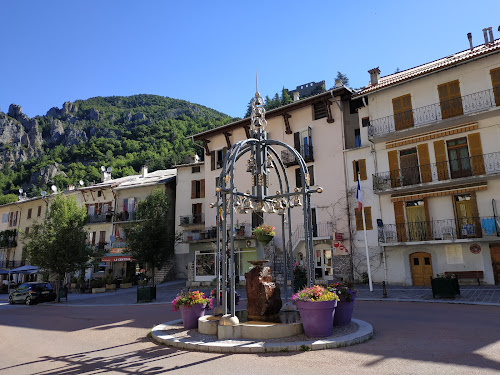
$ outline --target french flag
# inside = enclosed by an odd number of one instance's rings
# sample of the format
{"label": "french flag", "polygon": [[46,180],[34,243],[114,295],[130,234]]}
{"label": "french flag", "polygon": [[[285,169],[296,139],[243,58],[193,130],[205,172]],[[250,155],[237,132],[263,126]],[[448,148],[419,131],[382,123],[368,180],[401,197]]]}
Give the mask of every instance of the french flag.
{"label": "french flag", "polygon": [[363,205],[362,196],[362,192],[361,192],[359,179],[358,177],[357,191],[356,198],[357,196],[358,204],[358,208],[361,212]]}

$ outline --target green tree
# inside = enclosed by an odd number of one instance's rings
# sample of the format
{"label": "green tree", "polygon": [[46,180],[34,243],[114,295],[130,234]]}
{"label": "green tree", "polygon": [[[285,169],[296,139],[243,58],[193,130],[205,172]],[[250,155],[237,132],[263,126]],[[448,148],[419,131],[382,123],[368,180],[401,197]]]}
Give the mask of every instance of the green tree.
{"label": "green tree", "polygon": [[78,205],[74,196],[66,197],[58,194],[53,200],[47,215],[42,223],[35,223],[29,233],[23,237],[30,263],[56,276],[56,290],[59,303],[59,293],[60,283],[66,273],[73,272],[86,267],[92,257],[98,255],[92,247],[87,244],[87,234],[84,228],[86,223],[87,213],[85,208]]}
{"label": "green tree", "polygon": [[0,205],[3,205],[9,203],[15,202],[18,200],[18,196],[14,194],[8,194],[6,195],[0,195]]}
{"label": "green tree", "polygon": [[283,86],[281,100],[281,105],[285,105],[289,104],[293,102],[293,100],[288,93],[288,92]]}
{"label": "green tree", "polygon": [[347,87],[349,84],[349,80],[347,76],[338,71],[337,74],[336,79],[338,79],[342,80],[343,84]]}
{"label": "green tree", "polygon": [[140,263],[146,263],[152,268],[152,274],[153,286],[155,283],[155,269],[163,267],[172,257],[174,253],[174,242],[175,238],[174,234],[169,232],[169,199],[167,194],[160,189],[156,189],[155,191],[138,204],[136,215],[138,221],[126,229],[126,239],[131,256]]}

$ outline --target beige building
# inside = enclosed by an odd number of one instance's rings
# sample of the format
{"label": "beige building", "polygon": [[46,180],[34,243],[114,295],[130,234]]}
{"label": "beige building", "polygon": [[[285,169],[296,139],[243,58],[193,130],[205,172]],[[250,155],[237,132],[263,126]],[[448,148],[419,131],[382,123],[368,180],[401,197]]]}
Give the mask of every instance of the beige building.
{"label": "beige building", "polygon": [[[268,138],[285,142],[299,151],[307,163],[312,187],[323,187],[325,193],[313,195],[312,202],[315,274],[318,280],[333,280],[334,276],[338,278],[350,277],[351,272],[350,255],[350,243],[345,176],[344,144],[354,144],[359,136],[357,114],[350,106],[351,91],[338,82],[338,87],[320,94],[299,100],[266,113]],[[189,280],[197,282],[210,281],[215,277],[214,258],[217,208],[210,208],[210,203],[214,203],[216,182],[220,176],[223,161],[227,151],[234,143],[249,137],[250,120],[248,118],[195,135],[193,139],[204,143],[204,164],[200,166],[200,172],[193,173],[193,168],[199,165],[184,165],[178,167],[177,198],[177,226],[183,233],[183,241],[176,248],[179,274],[186,274],[185,264],[190,264]],[[267,247],[265,256],[270,260],[271,268],[278,277],[283,274],[283,234],[281,230],[281,216],[269,213],[235,214],[237,271],[240,281],[244,279],[244,274],[250,267],[248,260],[256,259],[256,245],[250,230],[262,223],[276,226],[276,235],[271,245]],[[297,205],[292,211],[292,248],[295,259],[300,263],[305,262],[305,252],[302,209]],[[296,159],[287,151],[276,148],[285,166],[290,189],[301,188]],[[242,159],[236,164],[235,183],[239,191],[251,190],[249,174],[245,171],[247,160]],[[269,185],[269,191],[280,190],[276,176],[272,176]],[[199,213],[204,223],[193,223],[193,227],[188,227]],[[200,180],[199,186],[204,188],[204,198],[196,192],[198,184]],[[193,220],[182,218],[190,215]],[[199,205],[199,211],[195,211],[195,205]]]}
{"label": "beige building", "polygon": [[[355,95],[365,103],[359,110],[362,148],[352,153],[351,159],[358,162],[366,192],[364,196],[366,206],[371,206],[371,225],[368,238],[373,258],[379,258],[375,265],[374,280],[407,285],[430,285],[430,277],[440,273],[454,273],[464,282],[492,284],[500,283],[500,230],[496,203],[500,196],[500,50],[500,40],[490,40],[487,33],[485,43],[463,51],[417,67],[383,77],[377,67],[370,71],[371,83]],[[369,184],[373,184],[373,195],[368,190]],[[364,251],[364,247],[356,248],[355,252]],[[353,187],[353,176],[348,179]]]}

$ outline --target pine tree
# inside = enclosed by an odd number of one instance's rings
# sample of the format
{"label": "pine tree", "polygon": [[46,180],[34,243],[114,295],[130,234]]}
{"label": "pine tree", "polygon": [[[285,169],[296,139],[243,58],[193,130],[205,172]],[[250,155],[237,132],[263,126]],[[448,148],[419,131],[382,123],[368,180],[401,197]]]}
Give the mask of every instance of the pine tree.
{"label": "pine tree", "polygon": [[293,100],[288,93],[288,89],[287,91],[283,86],[282,92],[281,103],[281,105],[286,105],[293,102]]}
{"label": "pine tree", "polygon": [[349,80],[347,76],[338,71],[337,74],[336,79],[338,79],[342,80],[343,84],[347,87],[349,84]]}

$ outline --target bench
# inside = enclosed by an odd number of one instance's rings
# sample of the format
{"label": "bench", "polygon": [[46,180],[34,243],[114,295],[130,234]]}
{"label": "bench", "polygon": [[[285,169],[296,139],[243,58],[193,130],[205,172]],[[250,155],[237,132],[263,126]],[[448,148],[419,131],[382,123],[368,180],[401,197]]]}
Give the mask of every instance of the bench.
{"label": "bench", "polygon": [[462,279],[477,279],[478,283],[479,286],[480,284],[480,280],[484,278],[484,272],[482,271],[457,271],[455,272],[445,272],[445,275],[448,276],[455,275],[459,280]]}

